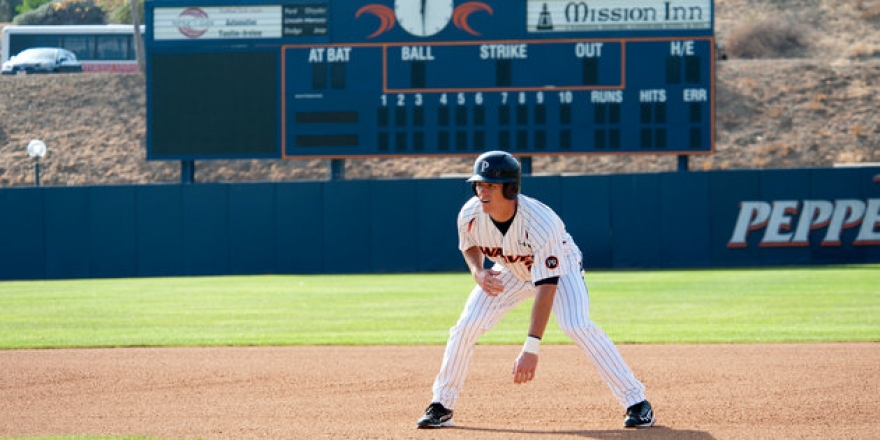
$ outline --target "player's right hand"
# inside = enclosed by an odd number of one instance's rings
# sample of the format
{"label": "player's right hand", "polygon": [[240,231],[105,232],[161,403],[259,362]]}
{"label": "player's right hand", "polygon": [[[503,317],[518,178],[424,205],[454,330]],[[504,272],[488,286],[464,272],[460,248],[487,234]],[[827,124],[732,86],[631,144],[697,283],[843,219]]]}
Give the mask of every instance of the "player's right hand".
{"label": "player's right hand", "polygon": [[500,271],[488,270],[481,270],[476,273],[475,278],[478,285],[490,296],[496,296],[502,292],[504,286],[502,281],[496,276],[500,274]]}
{"label": "player's right hand", "polygon": [[538,355],[533,353],[521,352],[514,364],[512,371],[515,384],[522,384],[528,382],[534,379],[538,361]]}

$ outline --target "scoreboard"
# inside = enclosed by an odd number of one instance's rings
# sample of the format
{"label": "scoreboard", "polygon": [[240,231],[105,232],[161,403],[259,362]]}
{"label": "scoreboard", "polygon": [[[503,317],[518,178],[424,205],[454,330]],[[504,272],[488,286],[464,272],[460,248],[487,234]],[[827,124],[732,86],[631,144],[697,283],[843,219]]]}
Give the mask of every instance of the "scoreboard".
{"label": "scoreboard", "polygon": [[598,0],[584,1],[546,0],[377,0],[373,3],[345,0],[223,5],[212,3],[148,0],[146,4],[147,30],[147,159],[298,158],[337,158],[395,156],[471,155],[498,148],[517,154],[708,154],[714,150],[714,21],[712,0]]}

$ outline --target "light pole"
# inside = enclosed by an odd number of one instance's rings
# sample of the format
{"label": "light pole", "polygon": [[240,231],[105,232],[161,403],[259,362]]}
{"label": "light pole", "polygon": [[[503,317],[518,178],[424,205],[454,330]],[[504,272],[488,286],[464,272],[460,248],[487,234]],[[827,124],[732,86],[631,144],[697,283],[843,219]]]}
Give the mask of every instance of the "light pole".
{"label": "light pole", "polygon": [[38,139],[34,139],[29,142],[27,146],[27,150],[28,154],[31,158],[35,159],[35,186],[40,186],[40,164],[39,162],[42,157],[45,156],[47,150],[45,143]]}

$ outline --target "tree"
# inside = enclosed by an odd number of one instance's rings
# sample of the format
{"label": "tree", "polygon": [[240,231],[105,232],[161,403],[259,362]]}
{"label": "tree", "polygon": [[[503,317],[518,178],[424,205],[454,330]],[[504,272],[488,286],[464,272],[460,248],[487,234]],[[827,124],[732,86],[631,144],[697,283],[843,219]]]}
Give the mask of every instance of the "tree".
{"label": "tree", "polygon": [[21,4],[21,0],[0,0],[0,23],[7,23],[12,21],[16,14],[16,8]]}
{"label": "tree", "polygon": [[[108,23],[115,23],[124,24],[133,23],[132,7],[135,4],[129,0],[96,0],[96,3],[106,12]],[[144,24],[143,22],[144,0],[137,0],[137,12],[139,12],[141,19],[139,24]]]}
{"label": "tree", "polygon": [[71,25],[94,24],[103,24],[105,19],[104,11],[94,4],[93,0],[60,0],[47,3],[42,5],[37,8],[21,14],[15,17],[14,23],[21,25]]}
{"label": "tree", "polygon": [[134,36],[136,55],[138,64],[138,68],[141,73],[145,73],[145,53],[143,37],[140,31],[141,16],[141,10],[142,4],[139,5],[139,0],[130,0],[130,4],[133,27],[134,27]]}
{"label": "tree", "polygon": [[21,0],[15,8],[15,10],[18,14],[22,14],[37,9],[41,6],[51,1],[52,0]]}
{"label": "tree", "polygon": [[134,34],[135,50],[139,69],[142,73],[145,72],[145,55],[143,39],[138,27],[143,24],[144,8],[144,0],[96,0],[106,12],[110,22],[115,23],[131,23],[134,28]]}

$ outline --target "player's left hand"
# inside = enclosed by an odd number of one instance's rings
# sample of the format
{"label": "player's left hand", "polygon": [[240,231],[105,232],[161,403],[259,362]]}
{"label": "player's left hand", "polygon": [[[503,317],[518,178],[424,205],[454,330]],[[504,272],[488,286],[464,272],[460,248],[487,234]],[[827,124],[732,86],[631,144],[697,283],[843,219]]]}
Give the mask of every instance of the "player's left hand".
{"label": "player's left hand", "polygon": [[514,365],[512,372],[515,384],[522,384],[534,379],[538,361],[538,355],[526,352],[521,352]]}

